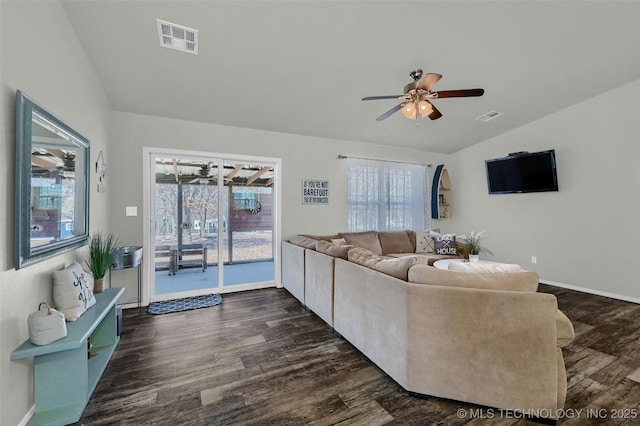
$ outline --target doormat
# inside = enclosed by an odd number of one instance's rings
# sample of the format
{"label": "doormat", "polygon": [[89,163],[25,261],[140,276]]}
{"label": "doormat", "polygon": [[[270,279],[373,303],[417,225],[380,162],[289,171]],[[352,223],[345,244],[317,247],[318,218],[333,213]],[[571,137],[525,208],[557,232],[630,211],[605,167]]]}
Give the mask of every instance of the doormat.
{"label": "doormat", "polygon": [[196,296],[179,299],[150,303],[148,309],[148,313],[152,315],[157,315],[192,310],[214,306],[219,304],[222,302],[222,298],[220,294],[209,294],[211,295]]}

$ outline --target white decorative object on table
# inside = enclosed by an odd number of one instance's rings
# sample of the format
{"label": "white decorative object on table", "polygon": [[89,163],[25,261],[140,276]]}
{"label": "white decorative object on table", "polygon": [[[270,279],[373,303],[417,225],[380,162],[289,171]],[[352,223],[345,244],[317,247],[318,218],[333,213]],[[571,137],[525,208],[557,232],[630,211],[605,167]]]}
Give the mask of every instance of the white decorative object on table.
{"label": "white decorative object on table", "polygon": [[54,309],[51,309],[47,302],[41,302],[38,307],[38,310],[30,314],[27,321],[30,341],[35,345],[46,345],[67,336],[67,331],[64,314]]}

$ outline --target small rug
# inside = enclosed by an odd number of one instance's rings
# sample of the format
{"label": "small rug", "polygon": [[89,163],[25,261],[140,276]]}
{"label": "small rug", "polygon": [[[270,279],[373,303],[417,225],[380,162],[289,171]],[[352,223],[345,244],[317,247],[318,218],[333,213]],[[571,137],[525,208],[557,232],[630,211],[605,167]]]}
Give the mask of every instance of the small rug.
{"label": "small rug", "polygon": [[220,294],[209,294],[211,295],[196,296],[185,298],[151,303],[148,308],[148,314],[156,315],[192,310],[214,306],[219,304],[222,302],[222,298]]}

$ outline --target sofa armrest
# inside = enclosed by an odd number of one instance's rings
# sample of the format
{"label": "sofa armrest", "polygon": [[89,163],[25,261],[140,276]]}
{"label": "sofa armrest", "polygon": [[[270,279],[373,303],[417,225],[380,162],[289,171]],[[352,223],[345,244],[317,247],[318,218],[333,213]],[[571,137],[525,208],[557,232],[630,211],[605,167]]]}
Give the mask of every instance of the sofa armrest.
{"label": "sofa armrest", "polygon": [[305,248],[283,240],[282,245],[281,261],[282,281],[283,287],[287,290],[304,305],[305,303],[304,271],[305,265]]}
{"label": "sofa armrest", "polygon": [[334,257],[315,251],[308,250],[305,254],[305,304],[310,309],[328,324],[333,327],[334,281]]}
{"label": "sofa armrest", "polygon": [[536,292],[539,284],[539,278],[537,273],[529,271],[513,272],[487,273],[472,273],[444,270],[422,264],[418,264],[411,267],[408,274],[408,280],[413,283],[446,286],[470,288],[494,290],[520,291],[527,292]]}

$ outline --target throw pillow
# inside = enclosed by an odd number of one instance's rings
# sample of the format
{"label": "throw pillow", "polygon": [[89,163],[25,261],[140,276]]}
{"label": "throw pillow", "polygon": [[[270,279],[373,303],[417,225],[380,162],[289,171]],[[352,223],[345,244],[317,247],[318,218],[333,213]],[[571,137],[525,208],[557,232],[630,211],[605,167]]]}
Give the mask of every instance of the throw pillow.
{"label": "throw pillow", "polygon": [[407,281],[409,269],[417,262],[416,256],[410,256],[398,258],[386,258],[375,254],[365,249],[359,247],[355,247],[348,251],[348,260],[352,262],[379,272]]}
{"label": "throw pillow", "polygon": [[74,262],[62,271],[53,271],[53,298],[56,309],[63,313],[67,321],[76,321],[85,311],[96,303],[95,297],[92,291],[87,284],[84,271],[78,262]]}
{"label": "throw pillow", "polygon": [[295,235],[289,239],[289,243],[296,245],[309,249],[314,249],[315,251],[315,244],[317,240],[305,236],[299,235]]}
{"label": "throw pillow", "polygon": [[433,237],[435,244],[435,253],[441,255],[457,255],[456,239],[455,234],[441,234]]}
{"label": "throw pillow", "polygon": [[405,231],[399,231],[395,232],[379,232],[378,236],[382,250],[382,254],[399,253],[410,253],[414,252],[408,233]]}
{"label": "throw pillow", "polygon": [[428,253],[432,254],[435,253],[435,243],[433,239],[431,231],[426,231],[422,232],[416,232],[416,246],[415,253]]}
{"label": "throw pillow", "polygon": [[331,239],[331,243],[338,246],[346,246],[347,244],[346,240],[343,238],[338,238],[334,239]]}
{"label": "throw pillow", "polygon": [[356,246],[364,248],[370,251],[375,254],[380,255],[382,254],[382,249],[378,237],[378,232],[374,231],[366,231],[364,232],[342,233],[341,232],[340,237],[346,240],[347,244]]}
{"label": "throw pillow", "polygon": [[333,257],[338,257],[344,259],[348,259],[348,253],[350,249],[354,248],[354,246],[344,245],[337,245],[321,240],[316,242],[315,246],[315,250],[320,253],[326,254]]}

